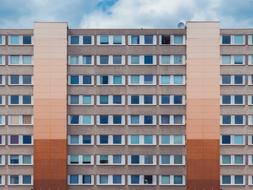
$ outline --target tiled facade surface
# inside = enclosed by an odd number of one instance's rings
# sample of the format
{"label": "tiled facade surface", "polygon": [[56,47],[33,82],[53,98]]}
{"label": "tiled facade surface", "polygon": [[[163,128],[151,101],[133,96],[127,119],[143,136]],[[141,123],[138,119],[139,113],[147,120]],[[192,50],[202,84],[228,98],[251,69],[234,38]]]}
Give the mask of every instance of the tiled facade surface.
{"label": "tiled facade surface", "polygon": [[180,190],[221,189],[230,190],[253,189],[252,150],[252,102],[253,50],[252,41],[253,29],[219,29],[219,22],[188,22],[185,29],[67,29],[67,23],[38,23],[34,23],[34,29],[0,30],[0,166],[0,189],[31,190],[63,189],[76,190],[91,189],[106,190],[167,189]]}

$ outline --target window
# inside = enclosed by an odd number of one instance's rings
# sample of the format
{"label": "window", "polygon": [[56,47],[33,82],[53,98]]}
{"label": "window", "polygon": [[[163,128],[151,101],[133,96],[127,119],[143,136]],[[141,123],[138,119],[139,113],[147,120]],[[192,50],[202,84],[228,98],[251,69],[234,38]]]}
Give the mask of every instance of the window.
{"label": "window", "polygon": [[144,58],[144,64],[148,65],[153,64],[153,56],[151,55],[145,55]]}
{"label": "window", "polygon": [[222,105],[244,105],[244,96],[242,95],[223,95],[220,97],[222,97],[221,101]]}
{"label": "window", "polygon": [[74,65],[78,65],[79,63],[79,56],[77,56],[71,55],[73,56],[69,56],[69,64]]}
{"label": "window", "polygon": [[231,36],[229,35],[222,35],[222,44],[227,45],[227,44],[231,44]]}
{"label": "window", "polygon": [[114,55],[113,58],[113,64],[117,65],[121,65],[122,63],[122,56],[120,55]]}
{"label": "window", "polygon": [[100,58],[100,63],[101,65],[105,64],[109,64],[109,56],[107,55],[101,55]]}
{"label": "window", "polygon": [[184,116],[182,115],[161,115],[160,118],[160,125],[184,125]]}
{"label": "window", "polygon": [[32,136],[30,135],[10,135],[9,138],[9,145],[32,145]]}
{"label": "window", "polygon": [[184,76],[182,75],[161,75],[160,78],[160,85],[184,85]]}
{"label": "window", "polygon": [[107,35],[100,35],[100,44],[107,45],[105,44],[109,44],[109,36]]}
{"label": "window", "polygon": [[123,85],[125,84],[125,80],[124,76],[120,75],[100,75],[102,76],[97,76],[97,84],[100,85]]}
{"label": "window", "polygon": [[245,143],[245,137],[242,135],[222,135],[221,138],[221,144],[224,145],[244,145]]}
{"label": "window", "polygon": [[183,135],[160,135],[160,145],[183,145],[185,144],[185,140]]}
{"label": "window", "polygon": [[13,56],[9,56],[9,64],[19,64],[19,56],[15,55],[11,55]]}
{"label": "window", "polygon": [[155,185],[156,183],[156,176],[150,175],[129,175],[128,178],[129,184],[127,185]]}
{"label": "window", "polygon": [[9,37],[9,45],[19,45],[20,43],[19,36],[17,35],[12,35],[10,36]]}
{"label": "window", "polygon": [[185,157],[182,155],[169,155],[164,154],[160,155],[160,165],[184,165],[185,163]]}
{"label": "window", "polygon": [[113,38],[113,44],[116,45],[122,44],[122,36],[120,35],[114,35]]}
{"label": "window", "polygon": [[244,56],[242,55],[235,55],[234,58],[234,64],[236,65],[240,65],[244,64]]}
{"label": "window", "polygon": [[69,115],[68,119],[69,121],[67,122],[71,125],[93,125],[94,123],[94,116],[92,115]]}
{"label": "window", "polygon": [[32,83],[32,76],[30,75],[10,75],[9,78],[9,85],[31,85]]}
{"label": "window", "polygon": [[153,35],[145,35],[144,38],[144,44],[153,44]]}
{"label": "window", "polygon": [[222,44],[225,45],[244,45],[245,43],[245,36],[243,35],[222,35]]}
{"label": "window", "polygon": [[70,36],[70,44],[73,45],[78,45],[79,43],[79,36]]}
{"label": "window", "polygon": [[70,75],[69,78],[69,84],[72,85],[92,85],[93,83],[93,76],[91,75]]}
{"label": "window", "polygon": [[84,45],[88,45],[92,44],[92,36],[86,36],[88,35],[84,36],[83,37],[83,43]]}
{"label": "window", "polygon": [[221,178],[221,185],[244,185],[245,183],[245,177],[242,175],[222,175]]}
{"label": "window", "polygon": [[174,35],[174,45],[182,45],[184,43],[183,40],[184,42],[183,35]]}
{"label": "window", "polygon": [[171,40],[170,39],[170,35],[162,35],[161,38],[161,44],[170,44]]}
{"label": "window", "polygon": [[93,180],[94,176],[92,175],[69,175],[68,178],[68,184],[71,185],[91,185],[93,184]]}
{"label": "window", "polygon": [[155,165],[156,163],[156,156],[154,155],[129,155],[128,157],[128,161],[129,165]]}
{"label": "window", "polygon": [[222,115],[221,118],[222,116],[222,120],[221,125],[244,125],[245,123],[245,116],[243,115]]}
{"label": "window", "polygon": [[23,43],[24,45],[28,45],[32,44],[32,37],[30,36],[23,36]]}
{"label": "window", "polygon": [[32,125],[33,123],[33,116],[31,115],[8,115],[8,124],[11,125]]}
{"label": "window", "polygon": [[156,143],[156,136],[152,135],[129,135],[128,137],[128,141],[129,145],[155,145]]}
{"label": "window", "polygon": [[9,155],[9,162],[8,160],[9,165],[32,165],[32,155]]}
{"label": "window", "polygon": [[155,105],[156,103],[156,99],[154,95],[131,95],[127,97],[129,98],[128,99],[129,105]]}
{"label": "window", "polygon": [[[0,65],[5,65],[5,56],[4,55],[0,55]],[[1,39],[1,38],[0,37],[0,39]]]}
{"label": "window", "polygon": [[124,142],[123,136],[119,135],[99,135],[98,137],[97,135],[97,140],[98,144],[103,145],[122,145],[124,144],[123,140]]}
{"label": "window", "polygon": [[135,45],[140,44],[140,37],[135,35],[132,35],[131,38],[131,45]]}
{"label": "window", "polygon": [[[5,36],[4,35],[0,35],[0,45],[5,45]],[[0,179],[0,183],[1,185],[1,181]]]}
{"label": "window", "polygon": [[245,165],[245,161],[243,160],[245,160],[243,155],[221,155],[221,165]]}
{"label": "window", "polygon": [[29,95],[17,96],[19,95],[12,95],[10,96],[9,97],[9,105],[31,105],[32,103],[32,97]]}
{"label": "window", "polygon": [[32,176],[30,175],[11,175],[9,176],[8,177],[8,184],[11,185],[32,185]]}
{"label": "window", "polygon": [[92,61],[92,56],[90,55],[84,55],[83,58],[83,64],[85,65],[89,65],[93,64]]}
{"label": "window", "polygon": [[97,124],[100,125],[124,125],[125,121],[124,120],[124,116],[122,115],[101,115],[97,116],[98,121]]}
{"label": "window", "polygon": [[131,55],[130,58],[130,64],[132,65],[136,65],[140,64],[140,56],[138,55]]}
{"label": "window", "polygon": [[[3,105],[5,105],[5,96],[0,95],[0,106]],[[1,120],[0,122],[1,124]]]}
{"label": "window", "polygon": [[243,85],[245,83],[244,76],[242,75],[222,75],[221,78],[221,84],[224,85]]}

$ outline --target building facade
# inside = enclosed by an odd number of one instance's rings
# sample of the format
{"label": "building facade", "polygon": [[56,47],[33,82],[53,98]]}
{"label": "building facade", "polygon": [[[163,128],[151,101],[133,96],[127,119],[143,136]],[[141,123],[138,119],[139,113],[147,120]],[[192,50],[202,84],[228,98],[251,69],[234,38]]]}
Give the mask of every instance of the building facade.
{"label": "building facade", "polygon": [[163,190],[234,190],[253,189],[253,33],[253,29],[221,29],[218,22],[193,22],[187,22],[186,28],[172,29],[69,29],[66,23],[58,23],[36,22],[33,29],[0,29],[0,189],[7,190],[122,190],[152,189]]}

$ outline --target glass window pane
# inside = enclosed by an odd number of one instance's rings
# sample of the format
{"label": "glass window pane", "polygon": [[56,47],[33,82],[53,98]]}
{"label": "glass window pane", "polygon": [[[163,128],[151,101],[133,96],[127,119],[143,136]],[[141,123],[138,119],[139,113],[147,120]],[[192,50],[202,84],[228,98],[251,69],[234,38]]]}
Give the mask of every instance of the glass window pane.
{"label": "glass window pane", "polygon": [[100,58],[100,64],[109,64],[109,56],[107,55],[101,55]]}
{"label": "glass window pane", "polygon": [[174,64],[183,64],[183,56],[181,55],[174,55]]}
{"label": "glass window pane", "polygon": [[153,136],[151,135],[144,135],[144,144],[153,144]]}
{"label": "glass window pane", "polygon": [[131,75],[130,78],[131,84],[139,84],[140,82],[140,76],[138,75]]}
{"label": "glass window pane", "polygon": [[120,55],[114,55],[113,58],[113,64],[122,64],[122,56]]}
{"label": "glass window pane", "polygon": [[161,163],[164,164],[170,164],[170,155],[161,155]]}
{"label": "glass window pane", "polygon": [[161,184],[170,184],[170,176],[167,176],[163,175],[162,177],[161,175]]}
{"label": "glass window pane", "polygon": [[174,144],[183,144],[183,137],[180,135],[174,135]]}
{"label": "glass window pane", "polygon": [[222,35],[222,44],[231,44],[231,36],[229,35]]}
{"label": "glass window pane", "polygon": [[84,95],[83,98],[83,104],[91,105],[90,104],[92,103],[92,99],[91,95]]}
{"label": "glass window pane", "polygon": [[107,35],[101,35],[100,38],[100,44],[109,44],[109,36]]}
{"label": "glass window pane", "polygon": [[83,64],[90,65],[92,64],[92,56],[90,55],[86,55],[84,56],[83,57]]}
{"label": "glass window pane", "polygon": [[153,64],[153,56],[151,55],[145,55],[144,58],[144,64]]}
{"label": "glass window pane", "polygon": [[78,64],[79,62],[79,57],[77,56],[70,56],[70,61],[69,59],[70,63],[71,64]]}
{"label": "glass window pane", "polygon": [[231,156],[229,155],[222,155],[222,164],[231,164]]}
{"label": "glass window pane", "polygon": [[23,64],[32,64],[32,56],[26,55],[24,55],[23,58]]}
{"label": "glass window pane", "polygon": [[183,36],[181,35],[174,35],[174,44],[178,45],[183,44]]}
{"label": "glass window pane", "polygon": [[131,135],[131,144],[139,144],[139,135]]}
{"label": "glass window pane", "polygon": [[162,38],[161,41],[162,44],[170,44],[170,35],[162,35],[161,38]]}
{"label": "glass window pane", "polygon": [[174,178],[174,184],[183,184],[183,177],[180,175],[175,175]]}
{"label": "glass window pane", "polygon": [[8,64],[19,64],[19,56],[15,55],[11,55],[10,58],[10,63]]}
{"label": "glass window pane", "polygon": [[170,64],[170,56],[168,55],[162,55],[161,58],[161,64]]}
{"label": "glass window pane", "polygon": [[166,75],[162,75],[161,78],[161,84],[165,85],[168,84],[166,85],[170,84],[170,77]]}
{"label": "glass window pane", "polygon": [[244,36],[242,35],[235,35],[234,38],[234,44],[239,45],[243,45],[244,43]]}
{"label": "glass window pane", "polygon": [[144,38],[144,44],[153,44],[153,35],[145,35]]}
{"label": "glass window pane", "polygon": [[19,36],[17,35],[11,35],[10,38],[10,44],[12,45],[16,45],[20,44],[19,40]]}
{"label": "glass window pane", "polygon": [[234,138],[234,144],[242,145],[243,143],[243,136],[241,135],[235,135]]}
{"label": "glass window pane", "polygon": [[243,164],[243,155],[236,155],[235,154],[234,159],[235,164]]}
{"label": "glass window pane", "polygon": [[23,44],[32,44],[32,37],[30,36],[23,36]]}
{"label": "glass window pane", "polygon": [[177,85],[183,84],[183,76],[179,75],[174,75],[174,84],[178,84]]}
{"label": "glass window pane", "polygon": [[139,44],[140,43],[139,36],[136,36],[132,35],[131,38],[131,44]]}
{"label": "glass window pane", "polygon": [[122,36],[120,35],[114,35],[113,38],[113,44],[122,44]]}
{"label": "glass window pane", "polygon": [[242,55],[235,55],[234,58],[234,64],[240,64],[240,65],[244,63],[244,56]]}
{"label": "glass window pane", "polygon": [[229,55],[222,55],[222,64],[231,64],[231,56]]}
{"label": "glass window pane", "polygon": [[168,135],[161,135],[161,144],[170,144],[170,136]]}
{"label": "glass window pane", "polygon": [[132,55],[131,58],[131,64],[140,64],[140,56],[136,55]]}
{"label": "glass window pane", "polygon": [[70,44],[79,44],[79,36],[71,36],[70,39]]}
{"label": "glass window pane", "polygon": [[83,36],[83,44],[92,44],[92,36]]}
{"label": "glass window pane", "polygon": [[244,183],[243,176],[241,175],[235,175],[235,184],[243,184]]}

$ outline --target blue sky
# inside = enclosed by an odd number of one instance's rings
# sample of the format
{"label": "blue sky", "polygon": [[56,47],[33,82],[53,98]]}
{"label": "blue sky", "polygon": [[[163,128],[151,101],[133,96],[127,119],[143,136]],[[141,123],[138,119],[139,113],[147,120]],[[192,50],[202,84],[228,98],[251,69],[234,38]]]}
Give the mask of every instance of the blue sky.
{"label": "blue sky", "polygon": [[253,0],[0,0],[0,28],[32,28],[33,21],[68,21],[70,28],[125,28],[175,28],[179,21],[196,20],[220,20],[223,28],[237,28],[248,27],[253,28]]}

